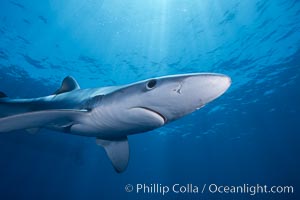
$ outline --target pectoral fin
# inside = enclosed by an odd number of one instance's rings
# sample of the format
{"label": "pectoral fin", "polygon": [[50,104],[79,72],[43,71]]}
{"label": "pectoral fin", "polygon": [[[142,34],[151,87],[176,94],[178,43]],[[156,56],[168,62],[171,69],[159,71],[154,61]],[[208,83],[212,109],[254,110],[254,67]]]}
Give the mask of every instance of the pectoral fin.
{"label": "pectoral fin", "polygon": [[80,117],[84,117],[87,112],[88,111],[82,110],[46,110],[44,111],[40,111],[24,113],[10,116],[2,118],[0,118],[0,132],[8,132],[12,131],[25,129],[42,128],[50,125],[68,123],[71,121],[75,121],[76,123]]}
{"label": "pectoral fin", "polygon": [[127,167],[129,159],[129,148],[128,141],[127,137],[121,140],[115,141],[96,139],[96,143],[104,148],[113,166],[118,173],[124,172]]}

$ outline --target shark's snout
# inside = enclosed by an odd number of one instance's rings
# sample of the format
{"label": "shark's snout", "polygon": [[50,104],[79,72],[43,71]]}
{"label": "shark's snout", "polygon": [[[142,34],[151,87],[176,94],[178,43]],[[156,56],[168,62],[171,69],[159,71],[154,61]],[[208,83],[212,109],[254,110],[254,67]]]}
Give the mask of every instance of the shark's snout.
{"label": "shark's snout", "polygon": [[181,90],[182,93],[188,95],[187,99],[193,102],[197,100],[196,105],[198,101],[199,106],[203,106],[203,105],[208,103],[222,95],[230,86],[231,84],[231,78],[228,76],[221,74],[197,74],[199,75],[194,75],[186,78],[182,87]]}
{"label": "shark's snout", "polygon": [[161,116],[165,124],[180,118],[198,109],[222,95],[231,85],[231,81],[230,77],[222,74],[206,73],[196,73],[192,74],[187,74],[164,77],[158,79],[156,87],[152,88],[152,90],[147,90],[141,101],[139,103],[139,107],[145,107],[159,114],[154,116]]}

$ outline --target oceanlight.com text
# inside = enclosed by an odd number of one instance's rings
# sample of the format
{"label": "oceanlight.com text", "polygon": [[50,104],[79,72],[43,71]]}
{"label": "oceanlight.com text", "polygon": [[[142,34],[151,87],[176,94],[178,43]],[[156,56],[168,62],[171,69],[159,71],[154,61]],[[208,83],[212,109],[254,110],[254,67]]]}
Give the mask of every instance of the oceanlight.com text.
{"label": "oceanlight.com text", "polygon": [[278,186],[272,186],[257,184],[225,185],[220,185],[212,183],[213,184],[201,184],[203,185],[189,183],[187,184],[181,184],[177,183],[168,185],[167,184],[155,183],[148,184],[144,183],[139,183],[135,184],[127,184],[125,187],[125,191],[127,192],[139,194],[155,194],[166,195],[170,193],[179,194],[203,194],[207,193],[216,194],[244,194],[253,196],[257,194],[294,194],[294,187],[286,185],[284,186],[276,185]]}

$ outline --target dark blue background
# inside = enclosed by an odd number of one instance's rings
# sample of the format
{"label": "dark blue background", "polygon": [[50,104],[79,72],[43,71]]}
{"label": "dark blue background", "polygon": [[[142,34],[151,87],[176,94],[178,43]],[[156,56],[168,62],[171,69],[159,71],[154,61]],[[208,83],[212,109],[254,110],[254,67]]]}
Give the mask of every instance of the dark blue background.
{"label": "dark blue background", "polygon": [[[0,2],[0,90],[14,98],[36,97],[50,94],[57,89],[65,75],[74,75],[82,87],[96,87],[134,82],[141,79],[170,74],[207,71],[224,73],[231,76],[233,83],[229,91],[220,98],[196,112],[162,128],[145,134],[131,136],[129,140],[131,154],[128,170],[121,174],[115,173],[103,150],[95,144],[95,139],[63,134],[44,130],[34,136],[23,131],[0,135],[0,199],[160,199],[299,199],[299,155],[300,130],[299,126],[300,78],[300,5],[298,1],[225,1],[150,1],[79,1],[73,0],[63,1],[9,1],[5,0]],[[200,194],[166,195],[125,193],[125,184],[152,183],[171,185],[175,183],[200,185],[213,183],[223,185],[293,185],[295,194],[259,194],[255,196],[230,194]]]}

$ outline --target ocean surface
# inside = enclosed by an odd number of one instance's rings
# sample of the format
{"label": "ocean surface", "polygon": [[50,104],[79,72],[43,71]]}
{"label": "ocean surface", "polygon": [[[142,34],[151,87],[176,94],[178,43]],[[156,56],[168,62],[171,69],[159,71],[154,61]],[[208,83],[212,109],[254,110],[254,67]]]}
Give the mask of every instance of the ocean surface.
{"label": "ocean surface", "polygon": [[[85,199],[97,200],[120,199],[299,199],[300,181],[300,42],[300,1],[296,0],[152,0],[130,0],[126,1],[108,0],[46,0],[42,1],[24,0],[0,0],[0,90],[12,98],[22,98],[37,97],[52,94],[60,85],[65,76],[70,75],[76,79],[82,88],[99,87],[125,84],[157,76],[197,72],[211,72],[228,74],[232,79],[232,86],[225,94],[198,111],[154,131],[129,137],[130,159],[127,170],[120,174],[115,172],[103,149],[95,144],[96,139],[43,130],[36,135],[21,131],[0,134],[0,199],[37,199],[41,200],[66,199],[78,200]],[[276,193],[242,194],[213,192],[207,189],[212,184],[220,186],[254,186],[258,185],[277,186],[293,186],[293,193]],[[188,184],[199,187],[199,193],[153,192],[135,190],[138,184],[165,186],[171,188],[175,183],[184,186]],[[124,187],[130,183],[134,190],[127,193]],[[204,184],[207,188],[202,192]]]}

